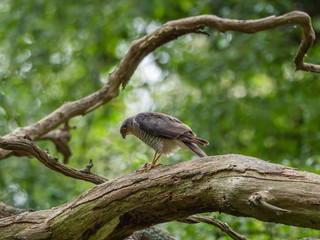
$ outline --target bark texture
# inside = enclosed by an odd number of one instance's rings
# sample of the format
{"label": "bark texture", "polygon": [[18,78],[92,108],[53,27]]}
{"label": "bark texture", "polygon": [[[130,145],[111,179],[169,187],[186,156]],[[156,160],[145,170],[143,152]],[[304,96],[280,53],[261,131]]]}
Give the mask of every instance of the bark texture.
{"label": "bark texture", "polygon": [[197,213],[218,211],[237,216],[252,217],[260,220],[316,229],[320,229],[320,175],[300,171],[280,165],[267,162],[256,158],[240,155],[221,155],[187,161],[178,164],[158,167],[147,172],[130,174],[101,184],[85,192],[77,198],[61,206],[49,210],[21,213],[17,215],[0,219],[0,239],[120,239],[124,239],[136,231],[159,223],[182,219],[190,215]]}
{"label": "bark texture", "polygon": [[[83,169],[75,169],[65,165],[35,145],[34,140],[50,139],[64,155],[64,162],[68,161],[72,150],[68,147],[69,136],[67,132],[68,126],[62,131],[50,132],[74,116],[86,114],[107,103],[118,96],[121,86],[125,87],[139,64],[145,56],[164,44],[184,35],[192,33],[205,34],[205,27],[214,28],[222,32],[235,31],[251,34],[289,24],[301,25],[303,36],[294,61],[296,69],[320,73],[320,65],[304,62],[304,57],[315,40],[315,36],[309,15],[298,10],[277,17],[273,16],[255,20],[239,20],[220,18],[214,15],[206,15],[191,17],[169,22],[142,38],[132,42],[129,51],[110,75],[107,84],[97,91],[76,101],[66,103],[34,124],[18,129],[0,138],[0,161],[12,155],[34,157],[51,169],[71,177],[100,184],[84,193],[77,198],[61,206],[49,210],[32,212],[21,212],[4,205],[0,205],[0,239],[123,239],[136,231],[158,223],[185,219],[195,213],[218,211],[238,216],[253,217],[261,220],[317,229],[320,229],[320,176],[312,173],[300,172],[294,169],[266,162],[255,158],[237,155],[215,156],[168,166],[163,166],[144,173],[134,173],[109,181],[90,172],[92,161]],[[225,225],[215,224],[226,232],[230,231]],[[190,224],[198,220],[194,218],[190,218]]]}

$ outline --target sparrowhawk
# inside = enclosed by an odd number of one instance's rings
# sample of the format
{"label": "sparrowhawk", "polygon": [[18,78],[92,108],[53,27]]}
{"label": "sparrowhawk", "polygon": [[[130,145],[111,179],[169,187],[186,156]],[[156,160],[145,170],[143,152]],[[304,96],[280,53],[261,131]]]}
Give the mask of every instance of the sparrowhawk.
{"label": "sparrowhawk", "polygon": [[153,158],[152,163],[137,171],[149,170],[156,166],[160,166],[156,162],[162,154],[169,155],[173,153],[178,147],[185,149],[194,153],[201,157],[205,157],[207,156],[196,144],[204,146],[209,144],[209,142],[203,139],[197,137],[190,127],[182,123],[179,119],[165,114],[153,112],[143,112],[126,119],[121,125],[120,132],[123,138],[130,134],[134,135],[155,150],[155,154]]}

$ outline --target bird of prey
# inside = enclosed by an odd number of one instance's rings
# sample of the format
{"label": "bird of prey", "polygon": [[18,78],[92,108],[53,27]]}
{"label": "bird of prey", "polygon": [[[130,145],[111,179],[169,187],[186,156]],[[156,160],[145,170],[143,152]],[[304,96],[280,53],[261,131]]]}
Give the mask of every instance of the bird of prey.
{"label": "bird of prey", "polygon": [[128,118],[122,123],[120,130],[121,135],[125,139],[126,135],[132,134],[151,147],[155,150],[155,154],[153,158],[152,163],[147,165],[138,171],[148,171],[152,168],[161,165],[156,163],[162,154],[169,155],[173,153],[178,147],[185,149],[194,153],[201,157],[206,157],[207,155],[196,145],[198,144],[204,146],[209,144],[209,142],[203,139],[197,137],[190,127],[182,123],[179,119],[165,114],[153,112],[143,112]]}

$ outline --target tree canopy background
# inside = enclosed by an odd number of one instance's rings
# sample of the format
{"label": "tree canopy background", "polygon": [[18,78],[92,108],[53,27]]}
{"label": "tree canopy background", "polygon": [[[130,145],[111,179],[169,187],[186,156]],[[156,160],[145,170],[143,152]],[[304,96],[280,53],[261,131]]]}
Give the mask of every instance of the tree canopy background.
{"label": "tree canopy background", "polygon": [[[210,145],[203,150],[209,155],[233,153],[245,154],[311,172],[320,173],[320,126],[319,121],[320,83],[318,74],[294,71],[293,60],[301,40],[301,30],[294,25],[283,27],[251,35],[233,32],[222,33],[208,29],[210,36],[192,34],[180,38],[161,47],[146,58],[140,65],[124,91],[112,102],[83,117],[72,118],[70,125],[78,127],[72,131],[71,145],[73,153],[69,164],[73,167],[82,169],[91,157],[95,165],[92,171],[109,179],[130,173],[152,158],[153,150],[132,136],[124,141],[119,133],[119,127],[125,118],[142,111],[155,111],[173,115],[192,127],[199,137],[210,140]],[[170,20],[202,14],[214,14],[222,17],[238,19],[252,19],[282,14],[294,10],[306,11],[311,17],[317,37],[320,30],[320,18],[319,1],[242,1],[158,1],[127,1],[123,0],[103,2],[81,1],[14,1],[2,0],[0,7],[0,136],[16,129],[34,123],[67,101],[73,101],[89,94],[104,85],[108,76],[127,51],[132,41],[145,35]],[[93,185],[89,183],[69,178],[50,170],[34,159],[12,157],[0,162],[0,201],[19,208],[46,209],[59,205],[74,198]],[[239,218],[222,214],[214,214],[220,219],[226,222],[237,231],[251,239],[295,239],[308,236],[319,237],[318,231],[262,222],[253,219]],[[178,239],[230,239],[217,229],[204,224],[190,225],[179,223],[167,223],[159,226]],[[181,150],[169,158],[162,157],[159,162],[169,164],[196,158],[192,154]],[[319,64],[320,47],[317,40],[305,60]],[[39,143],[43,149],[48,148],[51,154],[62,158],[52,143],[43,141]]]}

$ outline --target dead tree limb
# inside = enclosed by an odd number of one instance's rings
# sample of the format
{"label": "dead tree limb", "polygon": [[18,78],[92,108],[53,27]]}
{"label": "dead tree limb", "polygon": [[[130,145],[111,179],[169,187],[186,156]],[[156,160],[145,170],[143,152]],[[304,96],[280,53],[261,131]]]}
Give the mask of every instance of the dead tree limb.
{"label": "dead tree limb", "polygon": [[[319,229],[319,176],[300,172],[283,166],[266,164],[261,168],[255,164],[251,158],[238,166],[236,162],[218,170],[219,164],[216,160],[225,157],[215,157],[212,161],[218,163],[209,169],[200,171],[191,164],[195,162],[200,165],[202,170],[207,168],[204,160],[192,161],[178,165],[181,171],[171,170],[163,173],[161,167],[155,176],[145,173],[138,175],[129,175],[127,184],[122,178],[111,181],[119,188],[114,188],[107,183],[97,187],[102,191],[96,196],[95,188],[83,194],[77,199],[55,209],[38,212],[25,212],[16,216],[8,217],[5,221],[0,223],[0,230],[4,231],[4,237],[29,238],[40,239],[50,237],[57,239],[62,239],[66,237],[79,238],[90,236],[106,237],[110,239],[119,239],[119,232],[123,233],[122,237],[126,237],[134,231],[157,223],[180,219],[196,212],[220,211],[239,216],[250,216],[266,221],[270,221]],[[231,30],[246,33],[254,33],[289,24],[299,24],[303,30],[303,37],[294,61],[297,70],[320,72],[320,66],[304,62],[304,58],[308,50],[313,44],[315,37],[310,18],[306,13],[296,11],[277,17],[273,16],[255,20],[236,20],[220,18],[213,15],[205,15],[187,18],[169,22],[148,35],[133,42],[128,52],[110,76],[106,85],[96,92],[76,101],[66,103],[50,114],[36,123],[23,128],[19,128],[0,139],[0,160],[6,158],[13,152],[24,155],[35,157],[48,167],[69,176],[99,184],[107,180],[90,173],[91,164],[82,170],[74,169],[56,161],[56,158],[49,155],[36,146],[33,141],[43,138],[54,139],[48,133],[73,117],[79,115],[84,115],[118,96],[120,86],[125,87],[139,64],[145,56],[164,44],[186,34],[193,33],[206,34],[203,27],[211,27],[223,32]],[[112,217],[100,218],[109,206],[113,205],[115,201],[120,203],[120,210],[116,213],[109,209]],[[295,187],[305,202],[299,201],[287,205],[293,198],[292,191]],[[137,206],[122,206],[123,201],[131,197],[139,199]],[[149,196],[148,200],[140,199],[140,191],[150,194],[154,191],[159,194]],[[235,159],[243,160],[241,156],[228,156],[224,159],[227,163]],[[64,142],[61,149],[68,158],[71,153]],[[212,183],[215,189],[202,180],[212,181],[212,177],[219,181]],[[168,203],[171,212],[159,212]],[[83,228],[71,228],[82,220]],[[75,208],[80,217],[70,218]],[[90,211],[96,219],[89,217],[83,207]],[[179,188],[190,191],[183,194],[179,192]],[[196,189],[188,190],[187,185],[194,185]],[[146,211],[148,204],[154,207],[151,211]],[[160,191],[162,185],[171,191]],[[193,200],[199,200],[205,205],[199,205]],[[181,201],[187,201],[186,207],[181,205]],[[193,173],[187,168],[183,169],[184,164],[192,169]],[[244,198],[233,199],[238,194]],[[138,214],[143,217],[134,221]],[[283,188],[289,184],[292,189]],[[63,224],[65,217],[69,224]],[[173,178],[168,178],[169,173],[173,174]],[[303,194],[307,194],[308,198],[303,198]],[[202,182],[206,189],[199,185]],[[158,179],[162,184],[157,185]],[[221,182],[228,186],[219,185]],[[213,202],[208,201],[208,196]],[[179,205],[173,206],[173,202]],[[138,184],[142,189],[137,188]]]}
{"label": "dead tree limb", "polygon": [[[74,116],[87,114],[102,105],[107,103],[118,96],[120,86],[125,87],[139,64],[145,56],[164,44],[184,35],[191,33],[203,33],[203,29],[206,27],[214,28],[222,32],[229,31],[236,31],[246,33],[254,33],[271,29],[288,24],[296,24],[301,26],[303,30],[303,37],[294,61],[297,70],[310,71],[320,73],[320,65],[305,63],[304,58],[308,50],[312,45],[315,38],[315,34],[311,24],[311,19],[307,13],[295,11],[277,17],[273,16],[255,20],[237,20],[222,18],[212,15],[204,15],[186,18],[166,23],[151,33],[140,39],[133,41],[130,48],[125,56],[120,62],[115,70],[109,76],[107,84],[97,91],[81,99],[71,102],[67,102],[53,112],[36,123],[26,127],[16,129],[14,132],[8,134],[3,138],[23,138],[27,136],[33,141],[38,139],[45,134],[51,131]],[[11,151],[0,149],[0,160],[10,156]]]}
{"label": "dead tree limb", "polygon": [[[217,211],[237,216],[252,217],[260,220],[316,229],[320,229],[320,175],[299,171],[295,169],[276,164],[269,163],[256,158],[239,155],[224,155],[192,160],[173,165],[159,167],[143,173],[133,173],[101,184],[85,192],[75,199],[61,206],[48,210],[22,213],[18,215],[5,218],[0,220],[0,239],[87,239],[91,237],[97,239],[123,239],[139,229],[143,229],[159,223],[182,219],[196,213]],[[258,204],[252,205],[251,198],[257,194],[261,195],[261,199],[273,208],[265,207]],[[286,210],[279,214],[278,209]]]}
{"label": "dead tree limb", "polygon": [[193,215],[181,220],[179,220],[179,221],[190,224],[205,223],[218,227],[219,229],[229,235],[232,239],[237,240],[248,240],[247,238],[234,231],[235,230],[231,229],[227,223],[222,222],[219,220],[214,216],[205,216],[197,215]]}
{"label": "dead tree limb", "polygon": [[30,140],[26,139],[8,139],[0,137],[0,148],[10,150],[14,152],[19,150],[19,154],[23,155],[26,153],[39,160],[43,164],[49,168],[65,175],[73,178],[83,180],[97,184],[100,184],[108,180],[90,172],[92,161],[91,159],[89,163],[84,169],[76,169],[62,163],[58,161],[58,157],[51,156],[36,145]]}

